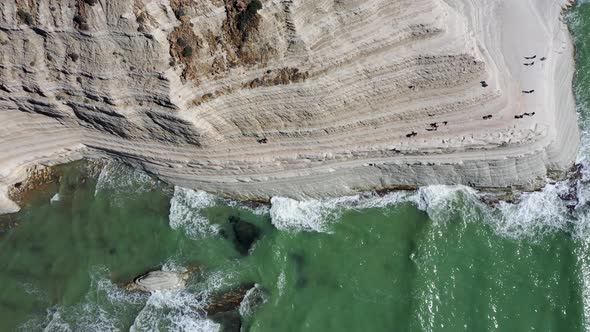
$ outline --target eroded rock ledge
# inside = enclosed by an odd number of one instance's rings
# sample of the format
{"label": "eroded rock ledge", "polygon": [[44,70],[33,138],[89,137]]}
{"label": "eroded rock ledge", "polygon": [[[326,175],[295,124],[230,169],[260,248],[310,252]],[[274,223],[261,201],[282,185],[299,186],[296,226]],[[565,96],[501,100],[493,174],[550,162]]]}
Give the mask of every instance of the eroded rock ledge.
{"label": "eroded rock ledge", "polygon": [[341,195],[356,191],[399,186],[460,183],[480,187],[534,188],[542,185],[547,173],[559,175],[572,165],[579,139],[571,85],[573,70],[573,45],[561,16],[565,1],[553,0],[201,0],[11,0],[0,2],[0,208],[4,213],[18,208],[5,198],[6,187],[22,180],[33,165],[97,155],[115,156],[175,184],[246,198],[263,198],[272,196],[309,197]]}

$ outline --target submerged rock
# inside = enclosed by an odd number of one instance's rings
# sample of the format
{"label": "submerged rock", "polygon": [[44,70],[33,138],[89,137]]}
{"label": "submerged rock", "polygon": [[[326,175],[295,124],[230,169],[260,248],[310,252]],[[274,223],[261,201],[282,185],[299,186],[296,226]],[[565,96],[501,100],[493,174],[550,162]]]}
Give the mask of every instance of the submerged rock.
{"label": "submerged rock", "polygon": [[234,311],[224,312],[218,313],[209,317],[213,321],[220,324],[219,332],[240,332],[242,325],[242,320],[240,315],[237,310],[232,310]]}
{"label": "submerged rock", "polygon": [[293,261],[295,269],[295,273],[296,277],[295,287],[299,289],[306,287],[308,283],[308,279],[306,271],[307,270],[306,265],[306,261],[305,256],[301,253],[291,253],[289,256],[292,261]]}
{"label": "submerged rock", "polygon": [[261,233],[260,229],[255,225],[249,222],[243,220],[237,217],[233,216],[228,220],[232,227],[234,245],[237,251],[243,255],[247,255],[250,249],[256,240],[260,237]]}
{"label": "submerged rock", "polygon": [[245,284],[231,290],[212,297],[211,304],[204,309],[210,319],[220,324],[222,332],[227,332],[240,331],[242,327],[242,317],[250,314],[264,302],[264,291],[258,286],[254,284]]}
{"label": "submerged rock", "polygon": [[248,290],[239,307],[239,312],[242,317],[252,315],[256,309],[264,303],[266,302],[266,295],[264,289],[257,284],[254,287]]}
{"label": "submerged rock", "polygon": [[204,309],[207,314],[211,316],[219,313],[232,311],[233,310],[237,310],[244,299],[249,290],[255,287],[255,285],[250,283],[242,285],[236,288],[213,296],[210,304]]}
{"label": "submerged rock", "polygon": [[188,271],[183,273],[167,271],[152,271],[134,279],[134,281],[126,286],[126,289],[131,290],[136,290],[146,292],[150,292],[172,290],[184,288],[189,275]]}

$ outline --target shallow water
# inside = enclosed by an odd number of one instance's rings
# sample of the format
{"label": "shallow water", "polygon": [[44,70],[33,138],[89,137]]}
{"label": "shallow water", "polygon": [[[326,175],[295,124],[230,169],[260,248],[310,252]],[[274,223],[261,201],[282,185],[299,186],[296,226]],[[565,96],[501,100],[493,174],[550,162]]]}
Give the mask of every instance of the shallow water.
{"label": "shallow water", "polygon": [[[503,203],[492,209],[479,201],[477,192],[465,187],[431,186],[412,192],[396,192],[381,196],[370,194],[328,200],[299,202],[276,197],[270,207],[249,207],[198,191],[169,187],[140,172],[114,162],[106,166],[98,177],[87,176],[83,162],[63,166],[61,183],[36,194],[19,214],[0,218],[15,225],[0,236],[0,331],[22,330],[27,331],[214,331],[227,328],[226,321],[213,320],[202,311],[217,293],[254,282],[264,295],[263,304],[248,300],[239,308],[243,330],[262,331],[590,331],[590,221],[588,173],[577,186],[580,201],[573,207],[558,197],[569,190],[565,182],[547,186],[542,192],[525,194],[518,204]],[[576,89],[582,129],[589,128],[587,107],[590,103],[590,4],[582,3],[568,16],[577,43],[577,66]],[[197,266],[185,290],[148,295],[126,291],[119,287],[136,276],[151,269],[180,271]],[[261,233],[248,252],[236,244],[231,221],[237,218],[255,225]],[[590,155],[588,135],[585,130],[579,160],[585,166]],[[57,192],[60,200],[50,201]]]}

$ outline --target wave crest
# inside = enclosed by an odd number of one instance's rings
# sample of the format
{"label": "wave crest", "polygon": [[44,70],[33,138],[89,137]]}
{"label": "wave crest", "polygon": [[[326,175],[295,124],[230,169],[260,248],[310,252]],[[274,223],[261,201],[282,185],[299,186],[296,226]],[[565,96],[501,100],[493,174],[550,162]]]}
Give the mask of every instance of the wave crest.
{"label": "wave crest", "polygon": [[176,229],[183,228],[189,236],[196,237],[217,233],[220,228],[215,225],[210,224],[208,219],[200,213],[202,210],[213,206],[217,204],[216,197],[203,191],[196,191],[176,186],[174,189],[174,194],[170,202],[169,223],[172,229]]}

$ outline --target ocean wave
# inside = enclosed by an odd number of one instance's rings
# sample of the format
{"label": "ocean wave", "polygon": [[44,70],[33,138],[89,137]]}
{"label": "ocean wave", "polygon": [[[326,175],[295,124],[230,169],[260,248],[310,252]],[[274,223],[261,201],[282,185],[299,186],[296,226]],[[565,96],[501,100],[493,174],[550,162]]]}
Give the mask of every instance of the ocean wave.
{"label": "ocean wave", "polygon": [[[229,274],[218,271],[209,275],[204,282],[197,283],[200,290],[192,291],[189,286],[185,289],[173,291],[155,292],[150,294],[127,291],[112,283],[108,277],[110,273],[106,267],[99,266],[94,268],[90,271],[91,282],[89,291],[82,302],[76,305],[65,308],[60,306],[50,308],[45,317],[38,317],[29,321],[20,328],[24,331],[37,330],[56,331],[120,331],[122,326],[128,324],[129,315],[135,315],[129,331],[153,331],[157,330],[176,331],[219,331],[220,325],[207,318],[204,309],[210,303],[210,294],[228,286],[227,279]],[[165,268],[176,271],[186,270],[186,268],[169,261]]]}
{"label": "ocean wave", "polygon": [[69,326],[62,317],[62,308],[53,308],[48,309],[46,321],[43,325],[43,332],[69,332],[73,330]]}
{"label": "ocean wave", "polygon": [[239,313],[242,318],[246,317],[251,316],[260,305],[267,302],[267,298],[265,294],[259,284],[255,284],[253,288],[249,289],[246,293],[239,307]]}
{"label": "ocean wave", "polygon": [[[234,276],[231,272],[215,271],[206,276],[204,280],[193,285],[189,285],[184,289],[173,291],[155,292],[150,295],[141,311],[137,314],[130,331],[152,331],[156,330],[177,331],[200,331],[204,332],[219,331],[221,325],[207,318],[204,310],[210,303],[211,299],[211,295],[228,287]],[[184,268],[172,263],[167,267],[176,271],[185,270]]]}
{"label": "ocean wave", "polygon": [[121,331],[117,326],[117,320],[113,317],[105,310],[95,303],[86,302],[73,307],[67,308],[59,306],[52,307],[47,310],[47,315],[43,318],[35,318],[28,321],[18,329],[22,331],[68,332],[75,331],[85,332],[106,331]]}
{"label": "ocean wave", "polygon": [[206,294],[194,294],[190,293],[185,290],[170,292],[154,292],[148,299],[145,305],[136,317],[129,331],[153,331],[157,330],[178,331],[200,331],[207,332],[219,331],[220,325],[206,318],[202,309],[207,303],[207,298]]}
{"label": "ocean wave", "polygon": [[210,224],[208,219],[201,214],[202,210],[213,206],[218,203],[218,199],[214,196],[203,191],[197,191],[176,186],[174,189],[174,194],[170,202],[169,221],[170,226],[174,229],[182,228],[190,237],[199,237],[217,233],[219,230],[219,226]]}
{"label": "ocean wave", "polygon": [[444,221],[448,219],[446,215],[449,211],[453,211],[452,206],[457,205],[454,199],[459,192],[476,193],[472,189],[462,186],[437,186],[422,187],[416,191],[398,191],[389,193],[385,195],[379,195],[375,193],[365,193],[357,195],[323,200],[306,200],[300,201],[282,197],[272,197],[271,202],[270,214],[273,225],[280,230],[299,231],[330,232],[329,225],[339,219],[344,212],[352,210],[361,210],[375,208],[385,208],[402,203],[412,203],[419,209],[427,212],[433,221]]}
{"label": "ocean wave", "polygon": [[[147,299],[148,295],[140,292],[130,292],[114,284],[109,278],[109,272],[107,268],[103,266],[93,268],[90,274],[90,281],[91,279],[90,289],[95,290],[92,295],[94,296],[103,298],[112,305],[143,305]],[[93,300],[87,297],[88,302]]]}
{"label": "ocean wave", "polygon": [[99,175],[95,189],[95,196],[102,192],[107,192],[110,196],[115,198],[119,195],[123,194],[138,193],[146,192],[153,189],[159,182],[144,172],[115,161],[109,161],[102,169]]}
{"label": "ocean wave", "polygon": [[281,197],[273,197],[271,200],[270,215],[272,223],[278,230],[298,231],[330,232],[329,225],[339,219],[343,212],[354,209],[358,210],[372,208],[382,208],[405,201],[409,195],[405,192],[393,192],[384,196],[380,196],[374,193],[367,193],[351,196],[346,196],[337,198],[318,200],[304,200],[300,201],[289,198]]}
{"label": "ocean wave", "polygon": [[338,220],[344,212],[351,210],[359,210],[371,208],[386,208],[402,203],[410,203],[420,210],[425,211],[433,223],[443,223],[459,219],[465,222],[482,222],[488,224],[499,235],[511,238],[530,238],[549,232],[570,231],[578,237],[590,233],[590,213],[586,207],[590,199],[590,187],[583,181],[579,182],[576,189],[579,201],[576,210],[572,212],[568,202],[561,198],[569,192],[572,183],[565,181],[552,184],[548,184],[540,191],[522,193],[517,203],[501,201],[494,206],[490,206],[481,200],[482,193],[467,186],[456,186],[436,185],[423,187],[413,192],[394,192],[381,196],[373,193],[323,200],[307,200],[301,201],[275,196],[271,201],[270,215],[273,225],[280,230],[294,231],[331,232],[330,225]]}
{"label": "ocean wave", "polygon": [[514,204],[501,201],[496,210],[499,212],[499,217],[492,216],[486,219],[491,220],[497,233],[510,237],[518,238],[521,237],[534,237],[548,232],[565,231],[572,220],[565,202],[559,196],[568,192],[568,188],[566,183],[548,184],[542,191],[523,194],[519,203]]}
{"label": "ocean wave", "polygon": [[236,208],[245,210],[253,214],[261,216],[268,215],[270,211],[270,207],[268,205],[262,204],[258,205],[254,207],[246,205],[242,202],[230,199],[225,199],[224,202],[228,207]]}

